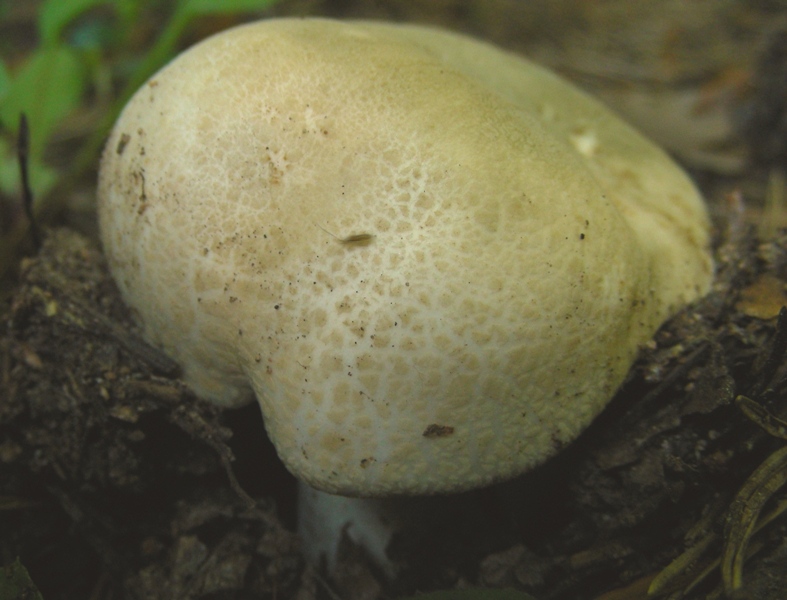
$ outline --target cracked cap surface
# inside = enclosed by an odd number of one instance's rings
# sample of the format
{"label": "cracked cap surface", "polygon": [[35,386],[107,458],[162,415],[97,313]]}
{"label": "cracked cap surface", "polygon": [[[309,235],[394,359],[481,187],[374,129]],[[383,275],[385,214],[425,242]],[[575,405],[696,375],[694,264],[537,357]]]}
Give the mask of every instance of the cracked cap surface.
{"label": "cracked cap surface", "polygon": [[283,19],[247,24],[213,36],[180,55],[139,90],[121,115],[106,146],[99,181],[99,216],[102,239],[116,282],[143,325],[146,337],[182,364],[186,379],[202,397],[232,407],[257,396],[269,435],[286,465],[297,477],[326,492],[365,496],[462,491],[514,476],[545,460],[576,437],[613,396],[641,346],[671,313],[707,290],[711,276],[707,218],[700,198],[688,178],[664,153],[590,98],[552,74],[520,58],[464,36],[425,28],[375,23]]}

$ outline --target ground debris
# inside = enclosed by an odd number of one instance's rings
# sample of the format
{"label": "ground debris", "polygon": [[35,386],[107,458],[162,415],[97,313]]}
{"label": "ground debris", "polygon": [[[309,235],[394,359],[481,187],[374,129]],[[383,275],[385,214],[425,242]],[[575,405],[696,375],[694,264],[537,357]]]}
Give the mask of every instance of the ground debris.
{"label": "ground debris", "polygon": [[108,274],[101,252],[81,235],[65,230],[48,232],[39,256],[24,261],[20,281],[2,318],[4,327],[0,343],[0,474],[0,551],[5,556],[20,556],[45,597],[210,598],[235,592],[235,597],[288,597],[298,586],[302,568],[296,536],[283,527],[269,501],[249,496],[236,480],[232,469],[231,430],[223,424],[220,410],[201,401],[176,377],[177,365],[143,341]]}
{"label": "ground debris", "polygon": [[135,597],[154,600],[213,598],[223,594],[232,597],[265,598],[283,594],[287,597],[298,588],[302,569],[299,544],[296,535],[281,528],[271,527],[271,508],[248,510],[235,497],[225,490],[203,496],[197,501],[181,501],[174,518],[171,537],[163,541],[154,537],[144,540],[143,544],[149,553],[158,558],[150,563],[126,582]]}
{"label": "ground debris", "polygon": [[5,442],[25,451],[16,453],[12,463],[26,462],[31,470],[54,475],[59,482],[78,482],[82,490],[97,486],[139,489],[143,484],[141,474],[140,444],[148,436],[140,420],[158,410],[177,423],[172,413],[185,403],[197,405],[225,441],[230,434],[219,425],[216,410],[197,402],[192,393],[179,381],[160,374],[178,372],[170,359],[141,340],[107,273],[101,253],[79,235],[63,230],[49,233],[39,257],[24,261],[21,284],[16,290],[5,318],[7,337],[2,338],[3,364],[3,400],[0,404],[0,426]]}

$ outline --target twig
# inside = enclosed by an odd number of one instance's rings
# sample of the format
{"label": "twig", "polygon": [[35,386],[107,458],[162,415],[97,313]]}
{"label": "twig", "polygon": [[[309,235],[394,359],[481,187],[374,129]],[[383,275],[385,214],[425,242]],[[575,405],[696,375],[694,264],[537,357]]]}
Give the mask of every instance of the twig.
{"label": "twig", "polygon": [[22,194],[23,208],[29,222],[30,231],[36,252],[41,248],[41,240],[36,220],[33,213],[33,195],[29,181],[29,128],[26,115],[23,111],[20,115],[17,144],[17,152],[21,183],[22,187]]}

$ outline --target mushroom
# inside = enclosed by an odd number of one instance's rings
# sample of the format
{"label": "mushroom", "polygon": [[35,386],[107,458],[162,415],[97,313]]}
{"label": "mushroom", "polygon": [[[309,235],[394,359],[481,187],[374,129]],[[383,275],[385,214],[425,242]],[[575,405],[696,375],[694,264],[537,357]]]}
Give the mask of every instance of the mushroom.
{"label": "mushroom", "polygon": [[[385,501],[352,500],[459,492],[509,479],[537,466],[572,441],[609,402],[639,351],[667,317],[708,290],[712,274],[706,210],[691,180],[659,149],[599,104],[552,73],[514,55],[461,35],[418,26],[316,19],[276,19],[239,26],[196,44],[151,78],[127,104],[106,145],[100,169],[98,208],[101,236],[113,276],[149,339],[181,364],[185,378],[199,396],[228,408],[257,398],[269,436],[286,467],[313,491],[304,493],[305,535],[320,527],[333,536],[365,509],[375,513]],[[316,512],[323,503],[341,519],[330,527]],[[383,562],[387,530],[368,545]],[[311,555],[333,554],[336,542],[314,542]]]}

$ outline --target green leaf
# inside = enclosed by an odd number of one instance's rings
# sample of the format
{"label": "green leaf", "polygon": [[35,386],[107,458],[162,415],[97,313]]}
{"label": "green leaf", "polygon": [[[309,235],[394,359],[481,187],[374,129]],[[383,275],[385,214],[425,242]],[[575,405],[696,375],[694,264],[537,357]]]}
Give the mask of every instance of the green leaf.
{"label": "green leaf", "polygon": [[75,51],[65,47],[54,47],[37,50],[12,80],[0,106],[0,122],[7,130],[16,131],[21,111],[26,113],[30,126],[30,151],[31,157],[41,156],[47,140],[58,123],[78,105],[82,97],[85,85],[84,69]]}
{"label": "green leaf", "polygon": [[0,60],[0,102],[2,102],[3,98],[10,88],[11,80],[10,76],[6,67],[4,63]]}
{"label": "green leaf", "polygon": [[133,27],[144,7],[148,2],[142,2],[139,0],[112,0],[112,5],[121,22],[124,27]]}
{"label": "green leaf", "polygon": [[278,0],[181,0],[178,7],[178,12],[182,12],[189,16],[206,15],[220,13],[232,13],[265,9],[275,4]]}
{"label": "green leaf", "polygon": [[4,600],[42,600],[42,596],[32,581],[27,571],[17,558],[13,564],[0,568],[0,597]]}
{"label": "green leaf", "polygon": [[536,600],[532,596],[526,593],[514,590],[501,589],[471,588],[473,589],[442,591],[420,594],[399,600]]}
{"label": "green leaf", "polygon": [[107,0],[45,0],[38,13],[38,25],[39,35],[43,45],[53,45],[58,43],[62,30],[76,18],[88,10],[97,6],[107,4]]}

